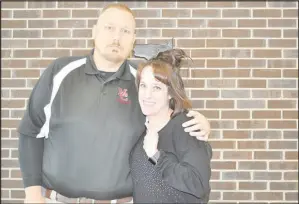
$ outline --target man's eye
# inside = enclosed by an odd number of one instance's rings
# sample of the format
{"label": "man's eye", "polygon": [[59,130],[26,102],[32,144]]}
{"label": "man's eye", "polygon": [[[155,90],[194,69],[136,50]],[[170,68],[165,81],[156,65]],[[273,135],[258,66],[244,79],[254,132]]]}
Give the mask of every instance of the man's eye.
{"label": "man's eye", "polygon": [[130,30],[126,29],[122,29],[122,32],[128,34],[130,34]]}
{"label": "man's eye", "polygon": [[106,26],[106,29],[111,30],[112,30],[112,26]]}
{"label": "man's eye", "polygon": [[140,84],[140,87],[143,88],[146,86],[144,84]]}

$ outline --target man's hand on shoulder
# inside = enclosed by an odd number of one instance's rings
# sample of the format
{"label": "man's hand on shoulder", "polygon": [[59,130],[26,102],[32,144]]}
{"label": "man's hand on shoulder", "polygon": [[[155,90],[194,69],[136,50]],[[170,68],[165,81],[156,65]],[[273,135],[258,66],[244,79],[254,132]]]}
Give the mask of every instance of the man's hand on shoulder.
{"label": "man's hand on shoulder", "polygon": [[193,119],[191,119],[182,124],[183,127],[185,127],[185,132],[187,132],[192,136],[196,137],[198,140],[207,141],[211,130],[210,128],[210,124],[206,118],[205,116],[200,113],[199,112],[190,110],[187,114],[188,117],[193,117]]}

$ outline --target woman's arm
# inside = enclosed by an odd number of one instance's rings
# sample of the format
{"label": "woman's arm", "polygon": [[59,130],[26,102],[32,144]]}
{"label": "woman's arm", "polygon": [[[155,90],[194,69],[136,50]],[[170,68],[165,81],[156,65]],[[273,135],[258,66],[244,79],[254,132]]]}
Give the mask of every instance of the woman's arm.
{"label": "woman's arm", "polygon": [[211,170],[210,163],[212,155],[212,150],[210,145],[206,142],[200,141],[184,132],[183,128],[180,127],[173,130],[173,138],[176,151],[176,156],[173,153],[160,150],[160,155],[158,159],[156,164],[156,168],[162,173],[162,177],[165,182],[172,187],[176,189],[193,195],[197,197],[202,199],[209,196],[210,190],[210,185],[209,183],[211,175]]}

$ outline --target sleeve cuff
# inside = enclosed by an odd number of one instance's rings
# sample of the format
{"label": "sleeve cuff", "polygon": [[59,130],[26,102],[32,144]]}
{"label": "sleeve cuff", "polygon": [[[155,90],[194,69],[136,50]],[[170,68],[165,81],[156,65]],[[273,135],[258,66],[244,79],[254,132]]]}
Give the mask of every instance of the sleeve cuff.
{"label": "sleeve cuff", "polygon": [[27,177],[29,178],[23,178],[23,183],[25,188],[32,186],[42,186],[42,179],[41,177],[35,178],[29,177],[31,178]]}

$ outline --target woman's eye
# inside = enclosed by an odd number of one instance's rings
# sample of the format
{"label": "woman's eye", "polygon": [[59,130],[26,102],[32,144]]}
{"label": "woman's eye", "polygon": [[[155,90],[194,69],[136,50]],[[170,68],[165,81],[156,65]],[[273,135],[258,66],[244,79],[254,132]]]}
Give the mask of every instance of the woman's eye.
{"label": "woman's eye", "polygon": [[161,88],[157,86],[154,86],[154,90],[161,90]]}

